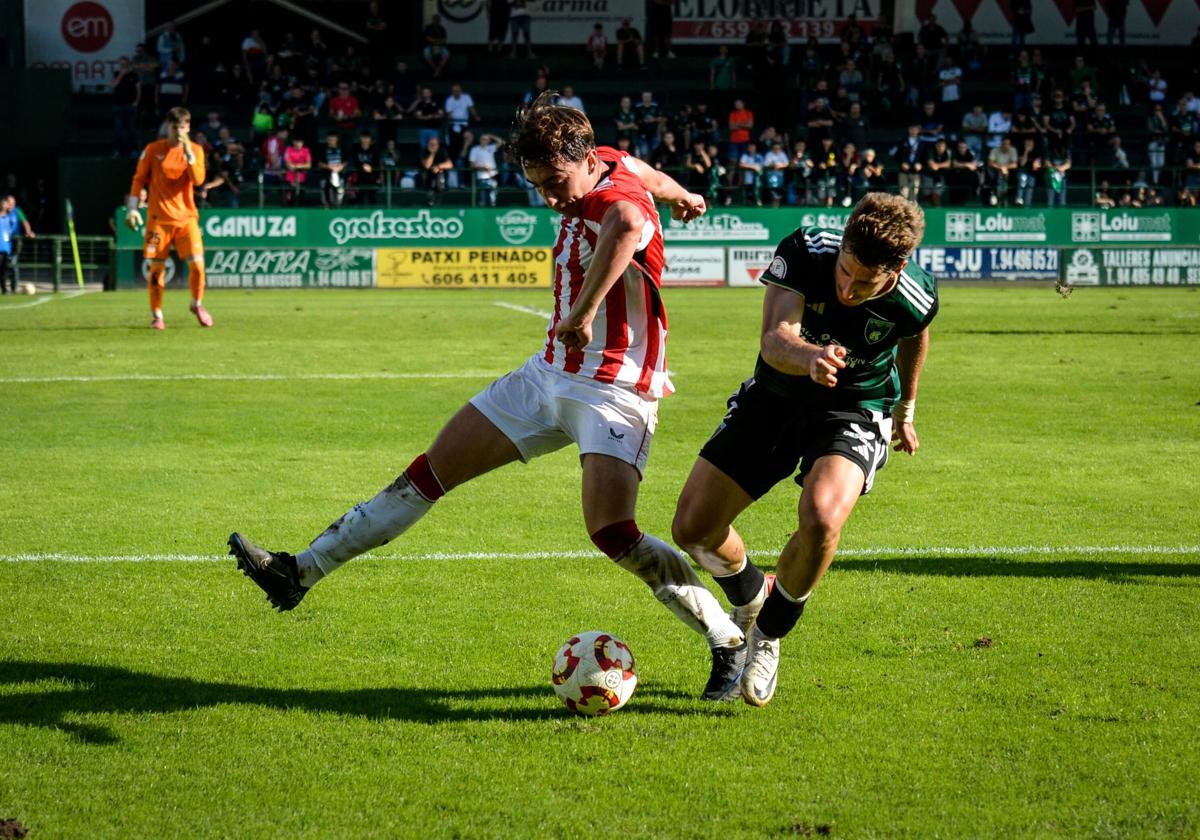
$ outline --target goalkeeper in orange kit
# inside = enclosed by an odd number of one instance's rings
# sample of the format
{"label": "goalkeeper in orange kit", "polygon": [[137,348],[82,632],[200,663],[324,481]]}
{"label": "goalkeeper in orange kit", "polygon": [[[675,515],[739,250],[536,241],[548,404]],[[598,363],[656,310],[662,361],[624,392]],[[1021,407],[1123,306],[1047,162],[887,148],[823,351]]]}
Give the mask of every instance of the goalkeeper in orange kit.
{"label": "goalkeeper in orange kit", "polygon": [[193,193],[195,187],[204,184],[206,175],[204,151],[189,140],[190,111],[177,106],[169,111],[166,118],[166,136],[147,145],[140,156],[126,203],[126,223],[135,231],[142,226],[143,220],[138,209],[139,197],[144,188],[148,191],[143,254],[150,264],[149,289],[153,329],[165,329],[162,308],[166,263],[172,245],[180,258],[188,263],[188,279],[192,299],[190,309],[202,326],[211,327],[213,320],[202,304],[205,281],[202,240]]}

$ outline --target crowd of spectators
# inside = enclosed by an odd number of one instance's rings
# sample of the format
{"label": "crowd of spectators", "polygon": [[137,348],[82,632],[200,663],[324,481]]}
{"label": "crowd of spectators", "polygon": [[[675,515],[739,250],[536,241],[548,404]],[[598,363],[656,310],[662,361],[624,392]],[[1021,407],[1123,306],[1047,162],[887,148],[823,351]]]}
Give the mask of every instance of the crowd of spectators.
{"label": "crowd of spectators", "polygon": [[[1058,206],[1087,200],[1103,206],[1193,205],[1200,190],[1200,100],[1192,93],[1196,76],[1170,78],[1147,59],[1099,70],[1090,42],[1069,53],[1025,47],[1020,14],[1011,46],[984,47],[968,24],[952,37],[931,13],[912,37],[867,31],[851,17],[837,44],[792,41],[782,20],[755,22],[741,45],[716,47],[708,64],[707,89],[667,102],[651,89],[631,89],[615,106],[588,106],[570,84],[539,63],[528,89],[513,100],[529,102],[544,90],[558,89],[561,102],[589,112],[601,143],[613,143],[670,172],[717,203],[848,206],[868,189],[890,189],[929,205]],[[193,138],[207,153],[210,178],[199,193],[204,203],[237,204],[250,177],[288,202],[375,203],[394,190],[421,190],[432,205],[452,190],[471,188],[477,203],[494,205],[501,188],[527,186],[506,154],[503,125],[488,125],[451,58],[455,51],[437,14],[426,24],[418,63],[397,59],[388,47],[388,25],[376,1],[368,4],[365,49],[349,43],[333,48],[322,31],[245,34],[236,52],[223,53],[205,35],[193,50],[173,23],[122,63],[113,87],[114,156],[137,153],[136,133],[176,105],[220,103],[193,118]],[[648,59],[671,62],[670,4],[655,1],[648,40],[626,19],[611,40],[600,23],[579,48],[597,75],[644,69]],[[489,52],[534,57],[525,3],[500,1],[491,17]],[[192,54],[218,57],[203,70],[188,61]],[[1009,77],[996,79],[997,58]]]}

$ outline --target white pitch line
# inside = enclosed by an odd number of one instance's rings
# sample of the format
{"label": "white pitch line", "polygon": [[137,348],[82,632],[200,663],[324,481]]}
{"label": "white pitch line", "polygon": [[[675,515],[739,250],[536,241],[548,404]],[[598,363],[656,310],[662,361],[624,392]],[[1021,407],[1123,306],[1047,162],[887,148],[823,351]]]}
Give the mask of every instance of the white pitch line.
{"label": "white pitch line", "polygon": [[548,319],[551,317],[551,313],[533,308],[505,302],[498,301],[493,303],[497,306],[537,316],[541,318]]}
{"label": "white pitch line", "polygon": [[381,372],[343,373],[252,374],[137,374],[100,376],[0,377],[0,384],[77,383],[112,382],[210,381],[287,381],[310,380],[410,380],[495,378],[500,375],[493,372],[470,371],[443,373],[403,373]]}
{"label": "white pitch line", "polygon": [[[838,552],[838,557],[875,557],[882,559],[901,557],[922,557],[937,558],[987,556],[1021,557],[1046,555],[1057,556],[1085,555],[1089,556],[1122,554],[1140,556],[1168,556],[1195,555],[1200,559],[1200,545],[1158,546],[1153,545],[1073,546],[1027,546],[903,547],[888,547],[849,549]],[[0,563],[67,562],[72,563],[213,562],[230,560],[230,555],[176,554],[87,555],[67,553],[24,553],[0,556]],[[369,556],[374,559],[400,561],[510,560],[580,559],[601,557],[598,551],[565,551],[495,552],[446,552],[399,554],[374,553]],[[756,550],[755,555],[759,557],[777,556],[782,548]]]}
{"label": "white pitch line", "polygon": [[78,297],[88,292],[84,291],[74,291],[72,292],[54,293],[30,302],[0,306],[0,311],[4,311],[29,308],[47,303],[54,300],[67,299]]}

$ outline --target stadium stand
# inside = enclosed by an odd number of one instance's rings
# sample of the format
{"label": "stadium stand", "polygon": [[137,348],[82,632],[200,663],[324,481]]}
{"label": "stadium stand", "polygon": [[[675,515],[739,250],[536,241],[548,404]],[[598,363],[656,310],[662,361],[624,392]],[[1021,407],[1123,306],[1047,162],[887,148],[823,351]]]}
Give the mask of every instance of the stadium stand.
{"label": "stadium stand", "polygon": [[[1195,63],[1200,35],[1190,49],[1122,49],[1120,61],[1102,60],[1100,48],[982,46],[970,31],[948,33],[935,23],[895,35],[849,26],[838,44],[790,43],[764,21],[737,48],[682,47],[641,67],[632,47],[618,67],[616,33],[608,33],[606,58],[599,64],[595,46],[534,46],[536,58],[497,52],[496,45],[456,45],[409,10],[390,20],[373,4],[346,4],[340,23],[369,37],[365,45],[278,8],[201,15],[168,30],[169,19],[147,20],[148,42],[130,54],[130,73],[140,87],[135,144],[127,137],[134,87],[127,79],[108,95],[74,95],[67,149],[71,155],[127,157],[155,135],[161,111],[182,100],[193,112],[193,135],[206,147],[211,178],[199,198],[206,206],[482,204],[536,204],[502,145],[471,154],[484,135],[505,138],[515,108],[546,88],[566,93],[591,116],[599,142],[628,146],[720,204],[847,206],[866,189],[899,190],[931,205],[1044,206],[1059,204],[1113,206],[1195,205],[1200,180],[1200,66]],[[313,169],[289,174],[288,147],[308,148]],[[430,174],[430,139],[452,167]],[[730,130],[736,102],[749,125]],[[328,134],[340,135],[335,152]]]}

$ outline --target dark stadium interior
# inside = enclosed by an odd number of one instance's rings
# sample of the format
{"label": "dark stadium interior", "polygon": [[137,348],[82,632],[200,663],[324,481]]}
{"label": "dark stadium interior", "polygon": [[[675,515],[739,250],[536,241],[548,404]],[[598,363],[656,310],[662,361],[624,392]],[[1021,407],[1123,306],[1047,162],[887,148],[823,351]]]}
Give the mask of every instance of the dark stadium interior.
{"label": "dark stadium interior", "polygon": [[[536,58],[492,53],[486,45],[447,44],[448,62],[437,76],[422,53],[427,39],[419,3],[383,3],[379,14],[387,28],[371,31],[367,2],[201,4],[182,0],[149,3],[135,137],[117,138],[112,93],[72,93],[58,131],[16,154],[25,206],[42,210],[41,226],[55,230],[58,182],[72,182],[85,230],[104,233],[104,207],[123,192],[134,151],[154,136],[168,103],[182,101],[193,112],[192,134],[205,136],[212,186],[199,196],[205,206],[361,204],[527,205],[531,201],[519,173],[498,150],[496,191],[479,190],[468,163],[469,145],[489,133],[505,137],[515,109],[539,84],[560,91],[569,86],[580,97],[602,143],[617,144],[616,118],[623,95],[637,103],[647,90],[662,120],[649,138],[632,129],[630,147],[719,204],[841,206],[868,189],[898,189],[903,142],[909,123],[941,123],[948,161],[975,159],[975,168],[952,166],[944,178],[926,173],[921,203],[951,205],[1046,206],[1050,197],[1049,167],[1067,154],[1071,163],[1062,196],[1071,206],[1191,206],[1200,183],[1200,102],[1189,94],[1200,85],[1196,47],[1105,47],[1063,45],[1029,46],[1032,84],[1022,93],[1014,52],[1006,45],[979,45],[957,32],[862,32],[862,38],[815,45],[815,54],[794,37],[784,50],[767,25],[730,50],[737,81],[730,89],[711,90],[717,46],[679,45],[671,58],[646,55],[644,68],[630,49],[623,67],[616,66],[615,33],[609,32],[606,61],[599,69],[584,46],[536,44]],[[350,165],[343,193],[328,199],[313,172],[299,188],[267,159],[266,143],[280,125],[303,137],[317,160],[329,132],[337,132],[343,152],[356,150],[361,133],[370,133],[383,169],[373,181]],[[457,82],[475,103],[467,134],[442,133],[455,168],[447,175],[428,176],[422,169],[422,126],[446,130],[444,120],[420,123],[411,108],[420,86],[428,84],[439,107]],[[1031,154],[1000,188],[987,159],[1001,134],[980,127],[1004,107],[1028,111],[1035,92],[1043,101]],[[163,27],[175,20],[186,51],[180,69],[187,99],[163,90],[156,45]],[[730,151],[728,113],[739,98],[753,114],[760,172],[743,166],[744,144]],[[942,58],[962,69],[960,100],[943,103]],[[359,104],[362,116],[334,120],[331,100],[347,90]],[[1075,117],[1075,130],[1054,131],[1055,91],[1061,90],[1063,115]],[[1161,123],[1152,122],[1152,98],[1158,78],[1166,81]],[[760,167],[775,140],[788,163],[775,172]],[[921,128],[920,160],[936,153],[932,124]],[[288,91],[300,87],[296,102],[316,107],[316,119],[298,118]],[[694,153],[690,141],[702,136],[717,146],[711,158]],[[43,111],[62,96],[24,92]],[[703,103],[719,131],[708,135],[696,113]],[[962,123],[975,104],[983,107],[974,132]],[[48,158],[46,149],[58,140],[66,154]],[[242,49],[253,32],[265,50]],[[830,115],[816,103],[822,92],[830,95]],[[1095,118],[1097,104],[1103,103],[1113,120]],[[666,130],[677,137],[674,149],[662,146]],[[895,78],[886,53],[894,52],[900,78]],[[932,119],[921,111],[926,100],[936,102]],[[212,136],[218,123],[229,129],[227,138]],[[868,167],[867,147],[882,170]],[[1018,124],[1013,147],[1022,151]],[[833,138],[826,151],[820,135]],[[968,137],[967,153],[956,145]]]}

